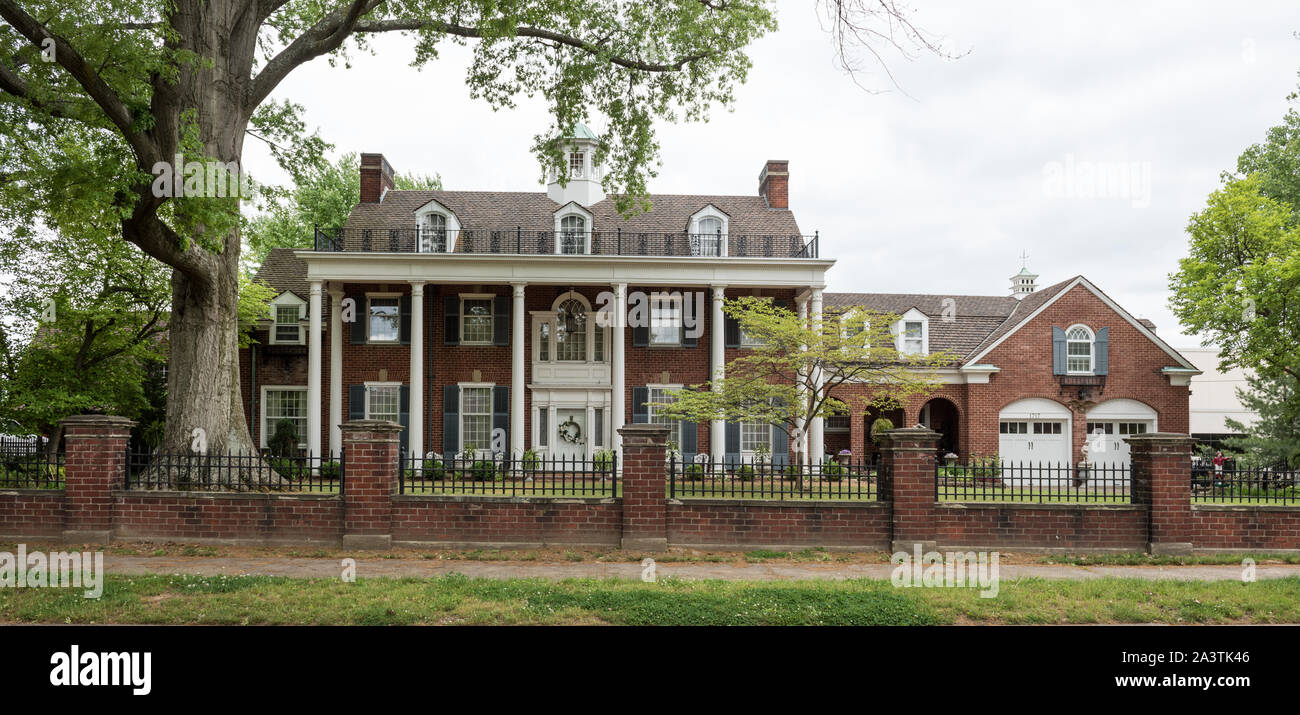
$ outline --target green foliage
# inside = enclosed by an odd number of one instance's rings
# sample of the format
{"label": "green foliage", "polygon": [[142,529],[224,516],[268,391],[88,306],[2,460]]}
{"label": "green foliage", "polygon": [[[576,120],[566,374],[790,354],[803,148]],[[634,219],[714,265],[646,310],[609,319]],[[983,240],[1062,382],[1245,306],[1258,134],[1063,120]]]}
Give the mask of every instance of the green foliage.
{"label": "green foliage", "polygon": [[882,417],[876,419],[871,426],[870,435],[872,442],[878,444],[881,440],[884,432],[895,429],[895,426],[891,420]]}
{"label": "green foliage", "polygon": [[607,473],[613,469],[615,460],[615,452],[611,449],[601,449],[594,454],[593,465],[596,471]]}
{"label": "green foliage", "polygon": [[321,478],[327,480],[338,480],[342,475],[342,465],[336,461],[331,460],[322,463],[318,469],[318,473]]}
{"label": "green foliage", "polygon": [[736,477],[742,481],[753,481],[755,477],[755,468],[750,465],[741,465],[736,471]]}
{"label": "green foliage", "polygon": [[525,472],[529,472],[534,471],[540,467],[541,459],[538,453],[532,449],[525,450],[522,460],[522,466]]}
{"label": "green foliage", "polygon": [[1286,465],[1300,468],[1300,381],[1286,373],[1271,378],[1248,374],[1247,380],[1248,390],[1238,390],[1238,397],[1243,407],[1257,414],[1259,419],[1248,426],[1230,418],[1226,421],[1229,428],[1247,436],[1227,439],[1226,445],[1238,453],[1238,462],[1244,466],[1271,466]]}
{"label": "green foliage", "polygon": [[683,474],[688,481],[701,481],[704,477],[705,471],[703,465],[697,464],[690,464],[685,467]]}
{"label": "green foliage", "polygon": [[274,424],[272,434],[266,441],[271,454],[276,457],[289,457],[297,455],[299,439],[294,422],[283,418]]}
{"label": "green foliage", "polygon": [[829,481],[839,481],[844,474],[845,470],[844,466],[834,460],[828,459],[821,464],[820,474],[823,478]]}
{"label": "green foliage", "polygon": [[474,481],[495,481],[497,478],[497,472],[495,463],[488,460],[477,460],[472,464],[468,477]]}

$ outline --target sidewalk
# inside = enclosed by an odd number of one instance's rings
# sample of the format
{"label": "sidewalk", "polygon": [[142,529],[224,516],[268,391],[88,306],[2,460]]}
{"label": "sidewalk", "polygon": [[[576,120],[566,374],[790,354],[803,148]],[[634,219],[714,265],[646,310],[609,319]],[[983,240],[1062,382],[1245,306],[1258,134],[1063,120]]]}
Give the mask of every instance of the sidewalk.
{"label": "sidewalk", "polygon": [[[356,558],[356,575],[360,578],[424,578],[459,573],[471,578],[542,578],[556,580],[575,578],[641,580],[641,563],[525,562],[457,560],[453,561],[371,558],[362,555]],[[160,574],[285,576],[295,578],[338,578],[342,570],[340,559],[312,558],[253,558],[105,555],[105,570],[111,574],[134,575]],[[712,579],[736,581],[835,580],[858,578],[889,580],[893,567],[888,564],[658,563],[655,577],[697,580]],[[1236,565],[1165,566],[1086,566],[999,564],[1000,578],[1005,581],[1026,578],[1085,580],[1108,577],[1192,581],[1240,581],[1243,569]],[[1300,565],[1260,565],[1254,569],[1258,580],[1300,576]]]}

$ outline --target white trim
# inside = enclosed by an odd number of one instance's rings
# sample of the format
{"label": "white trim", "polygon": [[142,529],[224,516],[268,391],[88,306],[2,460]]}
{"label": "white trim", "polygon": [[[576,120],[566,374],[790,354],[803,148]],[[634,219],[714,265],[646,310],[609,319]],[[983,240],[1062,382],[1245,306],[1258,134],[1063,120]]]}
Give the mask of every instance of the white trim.
{"label": "white trim", "polygon": [[[268,306],[270,320],[268,340],[269,345],[304,345],[306,341],[307,331],[304,323],[307,319],[308,302],[291,292],[287,291],[275,297]],[[296,340],[278,340],[277,330],[279,326],[291,324],[278,322],[278,311],[280,307],[297,308],[298,316],[297,322],[298,336]]]}
{"label": "white trim", "polygon": [[488,444],[484,446],[478,446],[475,451],[475,456],[483,456],[490,455],[492,450],[492,435],[493,403],[494,397],[493,390],[497,383],[473,382],[461,382],[456,384],[458,388],[457,395],[457,420],[458,444],[461,453],[465,452],[466,444],[464,437],[464,418],[466,414],[464,407],[465,389],[488,389],[489,393],[488,402]]}
{"label": "white trim", "polygon": [[[1066,374],[1073,375],[1096,375],[1096,332],[1086,325],[1081,323],[1076,323],[1065,329],[1066,343]],[[1089,349],[1088,357],[1089,361],[1088,370],[1073,370],[1069,368],[1070,357],[1069,346],[1071,342],[1082,342],[1077,340],[1071,340],[1070,333],[1080,328],[1088,335],[1087,342]]]}
{"label": "white trim", "polygon": [[[267,439],[268,435],[266,410],[268,390],[304,392],[304,394],[308,392],[308,386],[290,385],[261,385],[258,420],[260,424],[259,433],[260,448],[268,448]],[[304,414],[302,419],[306,420],[311,408],[304,398]],[[307,442],[300,442],[297,446],[301,449],[307,446]]]}
{"label": "white trim", "polygon": [[[650,323],[647,329],[646,348],[679,348],[683,346],[686,338],[685,333],[684,296],[678,291],[652,291],[648,296],[648,313],[647,318]],[[656,343],[653,338],[654,334],[654,309],[657,302],[661,305],[672,303],[677,303],[678,340],[674,343]]]}
{"label": "white trim", "polygon": [[1151,422],[1154,430],[1154,426],[1158,417],[1157,411],[1145,403],[1129,398],[1114,398],[1097,404],[1085,413],[1088,421],[1141,422]]}
{"label": "white trim", "polygon": [[[554,253],[558,255],[591,255],[591,240],[594,229],[594,215],[575,201],[570,201],[554,212]],[[561,252],[561,235],[563,231],[561,224],[564,218],[575,216],[583,218],[584,224],[583,234],[584,240],[582,254],[566,254]]]}
{"label": "white trim", "polygon": [[[459,293],[459,344],[471,346],[490,346],[494,344],[495,328],[495,305],[494,300],[500,296],[490,293]],[[486,341],[467,341],[465,329],[465,304],[466,300],[485,300],[489,302],[489,312],[488,316],[491,322],[492,334]]]}
{"label": "white trim", "polygon": [[[401,345],[401,300],[406,294],[398,292],[365,292],[366,345]],[[371,301],[374,298],[388,299],[397,298],[398,322],[397,337],[392,340],[375,340],[370,329],[371,325]]]}
{"label": "white trim", "polygon": [[[422,229],[423,220],[426,215],[433,214],[441,215],[445,220],[445,228],[447,232],[446,253],[453,253],[461,227],[458,218],[454,212],[435,199],[430,201],[413,211],[417,229]],[[422,242],[417,237],[416,252],[435,253],[422,251]]]}
{"label": "white trim", "polygon": [[906,338],[905,327],[907,322],[921,322],[921,350],[920,355],[925,356],[929,354],[928,347],[928,316],[914,307],[905,312],[895,324],[895,349],[900,354],[913,354],[905,352],[904,345]]}
{"label": "white trim", "polygon": [[363,403],[363,417],[366,419],[375,419],[371,417],[369,400],[371,387],[397,387],[397,406],[395,422],[400,420],[400,390],[403,385],[401,382],[387,381],[367,381],[362,383],[365,388]]}
{"label": "white trim", "polygon": [[728,255],[729,216],[711,203],[706,205],[689,218],[687,232],[691,235],[702,235],[706,234],[699,227],[700,220],[707,218],[713,218],[719,220],[721,226],[720,243],[718,255],[724,257]]}
{"label": "white trim", "polygon": [[1078,276],[1067,286],[1041,305],[993,343],[966,361],[966,365],[972,365],[982,358],[1069,292],[1078,285],[1083,285],[1105,304],[1119,315],[1141,333],[1159,347],[1182,367],[1196,370],[1195,366],[1133,317],[1133,316],[1113,301],[1083,276]]}
{"label": "white trim", "polygon": [[[646,384],[648,403],[646,406],[647,424],[654,424],[652,408],[653,400],[649,400],[651,391],[657,389],[665,391],[682,390],[686,386],[683,384]],[[674,437],[680,451],[681,427],[680,420],[674,420],[675,427],[670,427],[675,433],[669,437]],[[634,416],[636,407],[634,404],[633,409]]]}

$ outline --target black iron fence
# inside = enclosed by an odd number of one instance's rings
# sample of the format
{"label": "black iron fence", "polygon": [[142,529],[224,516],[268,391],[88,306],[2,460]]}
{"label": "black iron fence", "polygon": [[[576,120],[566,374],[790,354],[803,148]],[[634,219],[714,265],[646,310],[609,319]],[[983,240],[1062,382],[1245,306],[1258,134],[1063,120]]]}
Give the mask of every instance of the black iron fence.
{"label": "black iron fence", "polygon": [[487,230],[482,229],[436,230],[411,228],[365,229],[323,228],[314,228],[314,249],[318,251],[540,255],[625,255],[637,256],[817,258],[819,251],[819,235],[746,234],[736,235],[675,232],[628,232],[621,230],[597,232],[575,231],[529,230],[522,228]]}
{"label": "black iron fence", "polygon": [[966,464],[936,465],[936,496],[939,501],[1055,503],[1130,503],[1130,472],[1127,464],[1012,463],[999,460]]}
{"label": "black iron fence", "polygon": [[590,459],[546,456],[527,454],[521,457],[490,456],[424,457],[409,457],[399,462],[399,492],[403,494],[482,494],[486,495],[612,497],[619,495],[617,456],[612,452],[607,452]]}
{"label": "black iron fence", "polygon": [[1193,463],[1191,479],[1191,498],[1193,503],[1206,503],[1241,504],[1260,503],[1291,505],[1300,504],[1300,470],[1287,467],[1241,467],[1225,465],[1217,469],[1210,463]]}
{"label": "black iron fence", "polygon": [[732,498],[778,500],[876,500],[878,493],[879,464],[860,461],[832,461],[811,465],[798,465],[757,458],[749,459],[725,459],[721,461],[670,458],[668,463],[669,481],[669,496],[673,498]]}
{"label": "black iron fence", "polygon": [[58,454],[51,456],[41,449],[16,453],[0,453],[0,488],[64,489],[65,485],[64,455]]}
{"label": "black iron fence", "polygon": [[183,491],[244,492],[298,492],[332,494],[343,494],[346,462],[343,456],[299,456],[279,457],[262,454],[238,453],[208,453],[138,452],[128,451],[124,486],[128,489]]}

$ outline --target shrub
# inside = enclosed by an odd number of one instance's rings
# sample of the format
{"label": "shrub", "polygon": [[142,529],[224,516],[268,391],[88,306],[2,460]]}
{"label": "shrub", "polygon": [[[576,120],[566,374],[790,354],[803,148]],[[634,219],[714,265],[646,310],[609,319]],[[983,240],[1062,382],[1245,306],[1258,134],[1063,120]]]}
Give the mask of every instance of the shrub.
{"label": "shrub", "polygon": [[495,481],[496,477],[496,466],[492,461],[484,460],[474,461],[470,471],[470,478],[474,481]]}
{"label": "shrub", "polygon": [[534,449],[527,449],[523,455],[521,463],[522,469],[526,472],[531,472],[537,470],[541,463],[541,458]]}
{"label": "shrub", "polygon": [[796,480],[799,476],[799,469],[797,465],[792,464],[787,466],[781,471],[785,480]]}
{"label": "shrub", "polygon": [[594,468],[599,472],[608,472],[613,469],[615,457],[615,453],[610,449],[603,449],[596,452],[593,462]]}
{"label": "shrub", "polygon": [[341,475],[342,470],[340,464],[336,461],[329,461],[321,464],[319,470],[319,474],[323,479],[334,480],[338,479]]}
{"label": "shrub", "polygon": [[286,457],[272,457],[268,461],[272,469],[285,479],[300,479],[308,475],[308,471],[303,463]]}
{"label": "shrub", "polygon": [[699,481],[703,479],[704,475],[704,469],[702,465],[698,464],[689,464],[684,471],[685,478],[690,481]]}
{"label": "shrub", "polygon": [[821,473],[823,477],[829,481],[839,481],[842,477],[844,473],[844,466],[835,461],[827,461],[822,464]]}
{"label": "shrub", "polygon": [[737,471],[737,477],[743,481],[753,481],[755,474],[755,470],[753,466],[749,465],[742,465]]}
{"label": "shrub", "polygon": [[873,442],[878,443],[881,437],[881,433],[885,431],[894,429],[895,427],[891,420],[881,417],[876,420],[872,425],[871,430],[871,438]]}
{"label": "shrub", "polygon": [[438,480],[442,480],[445,475],[445,468],[442,460],[430,459],[424,459],[422,463],[423,476],[427,479]]}

